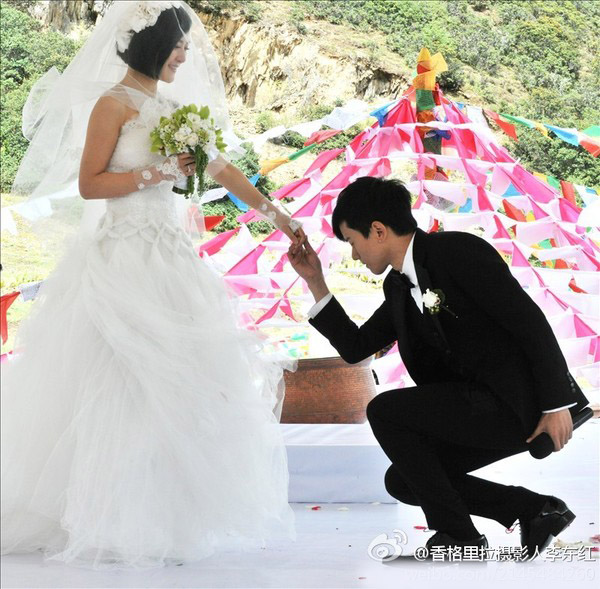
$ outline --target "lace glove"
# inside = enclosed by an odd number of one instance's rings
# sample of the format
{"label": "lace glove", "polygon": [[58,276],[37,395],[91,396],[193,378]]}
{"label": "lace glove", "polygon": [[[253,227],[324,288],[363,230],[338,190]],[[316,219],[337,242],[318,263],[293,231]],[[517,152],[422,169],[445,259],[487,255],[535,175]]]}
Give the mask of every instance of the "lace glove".
{"label": "lace glove", "polygon": [[288,215],[279,209],[271,202],[266,197],[257,209],[259,213],[273,224],[278,230],[283,230],[288,225],[293,233],[302,227],[301,223],[293,219]]}
{"label": "lace glove", "polygon": [[134,180],[138,189],[141,190],[147,187],[161,183],[162,181],[177,182],[181,182],[187,179],[186,175],[179,169],[178,159],[176,155],[168,156],[162,163],[157,165],[134,170],[133,171]]}

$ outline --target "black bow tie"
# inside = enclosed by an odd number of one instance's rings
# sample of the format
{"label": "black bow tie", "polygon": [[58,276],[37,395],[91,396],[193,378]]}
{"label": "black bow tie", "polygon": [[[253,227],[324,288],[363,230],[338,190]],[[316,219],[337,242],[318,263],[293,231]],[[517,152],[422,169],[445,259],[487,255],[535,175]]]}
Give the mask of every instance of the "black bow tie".
{"label": "black bow tie", "polygon": [[406,275],[395,270],[391,270],[389,274],[391,282],[400,287],[411,289],[415,286],[411,281]]}

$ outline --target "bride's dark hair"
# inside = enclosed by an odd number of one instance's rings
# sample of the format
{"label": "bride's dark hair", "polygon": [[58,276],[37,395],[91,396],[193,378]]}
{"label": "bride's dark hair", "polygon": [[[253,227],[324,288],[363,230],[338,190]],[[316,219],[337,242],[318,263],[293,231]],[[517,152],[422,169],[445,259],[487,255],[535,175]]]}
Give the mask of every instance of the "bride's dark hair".
{"label": "bride's dark hair", "polygon": [[172,51],[184,34],[191,29],[191,21],[190,17],[183,8],[172,7],[161,12],[154,26],[147,27],[132,35],[129,45],[125,51],[117,53],[129,67],[153,79],[158,79],[162,68]]}

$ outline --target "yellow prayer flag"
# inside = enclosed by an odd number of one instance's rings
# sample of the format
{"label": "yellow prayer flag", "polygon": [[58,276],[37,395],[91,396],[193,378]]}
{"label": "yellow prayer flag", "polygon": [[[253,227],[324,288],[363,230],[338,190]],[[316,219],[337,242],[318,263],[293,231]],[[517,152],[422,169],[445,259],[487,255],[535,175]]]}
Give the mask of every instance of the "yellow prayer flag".
{"label": "yellow prayer flag", "polygon": [[261,166],[259,173],[260,175],[264,176],[278,167],[283,164],[289,161],[289,157],[282,157],[260,162]]}
{"label": "yellow prayer flag", "polygon": [[422,74],[418,74],[414,79],[413,84],[415,89],[432,91],[435,90],[436,78],[436,71],[429,71]]}

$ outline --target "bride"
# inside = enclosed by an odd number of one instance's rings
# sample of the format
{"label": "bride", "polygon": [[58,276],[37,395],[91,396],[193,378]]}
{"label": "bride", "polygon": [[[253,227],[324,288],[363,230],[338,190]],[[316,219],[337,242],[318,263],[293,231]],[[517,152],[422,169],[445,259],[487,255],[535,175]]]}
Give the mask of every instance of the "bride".
{"label": "bride", "polygon": [[[113,566],[145,567],[200,559],[221,548],[262,544],[275,534],[294,537],[293,514],[287,502],[288,477],[285,450],[274,412],[281,399],[282,366],[262,353],[259,335],[238,328],[236,313],[222,280],[197,256],[181,223],[182,197],[172,191],[173,183],[195,173],[192,155],[180,154],[166,158],[150,152],[150,130],[181,103],[208,104],[229,145],[235,145],[228,118],[218,64],[199,19],[184,2],[115,2],[67,70],[41,81],[41,96],[32,95],[24,112],[33,140],[16,179],[15,188],[31,192],[31,203],[44,198],[72,219],[76,200],[63,197],[76,181],[86,206],[95,204],[101,215],[92,232],[82,231],[42,288],[39,301],[19,332],[20,355],[3,373],[2,402],[2,553],[42,550],[49,559],[98,568]],[[303,231],[259,193],[237,168],[216,152],[211,157],[206,173],[253,207],[259,209],[296,243],[303,241]]]}

